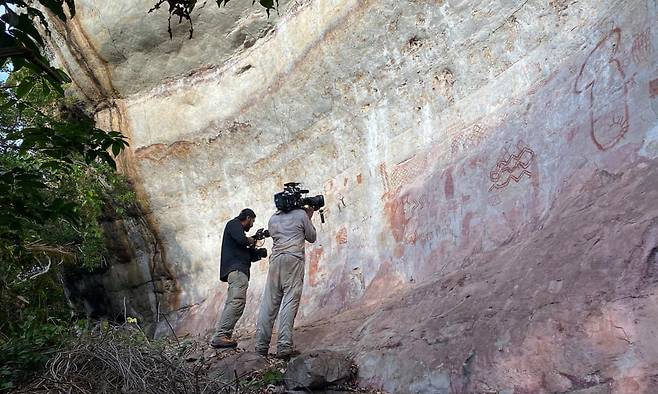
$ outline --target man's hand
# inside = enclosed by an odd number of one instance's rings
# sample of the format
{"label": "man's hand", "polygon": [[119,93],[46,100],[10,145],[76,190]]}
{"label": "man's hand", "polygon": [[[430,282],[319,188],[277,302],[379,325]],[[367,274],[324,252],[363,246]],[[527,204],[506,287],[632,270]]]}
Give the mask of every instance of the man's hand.
{"label": "man's hand", "polygon": [[311,219],[312,219],[314,212],[315,212],[313,208],[311,207],[305,207],[304,209],[306,212],[310,220]]}

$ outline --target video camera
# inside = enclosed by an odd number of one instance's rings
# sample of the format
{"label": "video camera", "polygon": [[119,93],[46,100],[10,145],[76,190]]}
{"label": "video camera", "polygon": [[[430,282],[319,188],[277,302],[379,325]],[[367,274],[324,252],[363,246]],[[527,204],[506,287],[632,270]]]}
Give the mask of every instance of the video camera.
{"label": "video camera", "polygon": [[251,237],[255,240],[258,241],[262,240],[271,236],[269,231],[266,229],[262,228],[258,230],[257,230],[255,234]]}
{"label": "video camera", "polygon": [[[267,257],[267,249],[263,248],[257,248],[256,242],[249,247],[251,256],[253,261],[254,257],[257,260]],[[256,241],[260,241],[271,236],[267,229],[262,228],[257,230],[255,234],[251,237]]]}
{"label": "video camera", "polygon": [[306,206],[310,207],[315,211],[320,211],[321,219],[322,223],[324,223],[324,211],[320,208],[324,207],[325,203],[323,195],[318,195],[311,197],[305,197],[304,195],[309,193],[309,190],[304,190],[300,188],[300,183],[292,182],[284,184],[284,191],[274,194],[274,201],[277,209],[284,212],[288,212],[296,209],[303,208]]}

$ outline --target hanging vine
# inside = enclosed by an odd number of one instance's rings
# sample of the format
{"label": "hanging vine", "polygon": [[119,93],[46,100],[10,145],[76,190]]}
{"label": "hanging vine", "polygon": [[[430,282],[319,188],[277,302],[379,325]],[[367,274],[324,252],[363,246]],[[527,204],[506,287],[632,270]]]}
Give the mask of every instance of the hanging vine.
{"label": "hanging vine", "polygon": [[[194,30],[191,14],[194,10],[197,4],[197,0],[160,0],[147,12],[150,13],[161,8],[161,6],[167,3],[169,7],[168,11],[169,15],[168,20],[168,32],[171,40],[173,39],[173,35],[171,27],[171,21],[172,17],[178,17],[178,23],[181,24],[185,20],[190,24],[189,35],[190,40],[193,36]],[[279,0],[259,0],[259,4],[266,10],[269,19],[271,9],[278,12]],[[215,0],[218,7],[226,6],[230,0]],[[207,0],[198,8],[200,9],[204,8],[207,2]],[[252,5],[256,4],[256,0],[252,0]]]}

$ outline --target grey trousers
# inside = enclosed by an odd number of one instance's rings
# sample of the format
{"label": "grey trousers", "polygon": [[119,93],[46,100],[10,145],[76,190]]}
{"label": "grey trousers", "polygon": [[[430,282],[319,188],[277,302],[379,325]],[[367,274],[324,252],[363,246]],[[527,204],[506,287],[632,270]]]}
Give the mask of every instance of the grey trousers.
{"label": "grey trousers", "polygon": [[215,336],[226,336],[231,338],[235,325],[242,315],[246,304],[246,297],[248,286],[248,279],[247,275],[239,271],[231,271],[228,276],[228,291],[223,312],[217,324]]}
{"label": "grey trousers", "polygon": [[261,305],[256,330],[256,341],[255,350],[260,353],[268,352],[271,339],[274,322],[278,315],[279,320],[277,348],[277,353],[283,353],[293,350],[292,338],[294,321],[297,313],[302,293],[304,274],[304,260],[288,255],[279,255],[271,259],[265,291]]}

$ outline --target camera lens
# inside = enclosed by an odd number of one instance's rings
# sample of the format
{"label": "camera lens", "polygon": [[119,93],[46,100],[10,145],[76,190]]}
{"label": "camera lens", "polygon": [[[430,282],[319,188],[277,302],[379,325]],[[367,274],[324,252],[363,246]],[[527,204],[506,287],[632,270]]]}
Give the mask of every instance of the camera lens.
{"label": "camera lens", "polygon": [[311,206],[316,210],[317,210],[321,208],[325,205],[325,203],[323,195],[315,195],[317,196],[307,198],[309,199],[309,204],[307,204]]}

